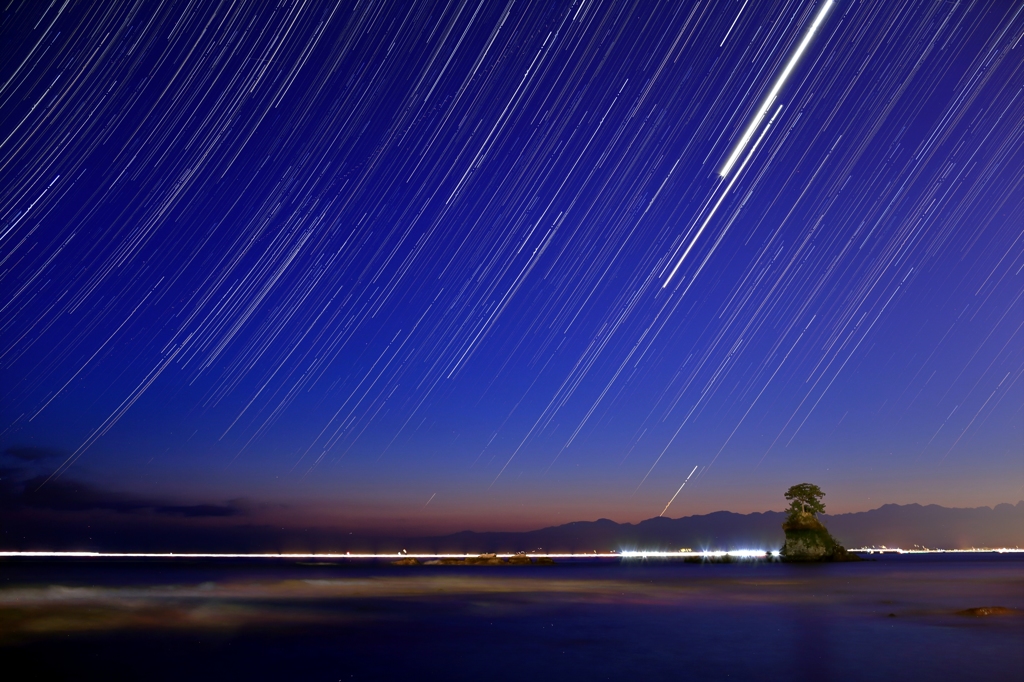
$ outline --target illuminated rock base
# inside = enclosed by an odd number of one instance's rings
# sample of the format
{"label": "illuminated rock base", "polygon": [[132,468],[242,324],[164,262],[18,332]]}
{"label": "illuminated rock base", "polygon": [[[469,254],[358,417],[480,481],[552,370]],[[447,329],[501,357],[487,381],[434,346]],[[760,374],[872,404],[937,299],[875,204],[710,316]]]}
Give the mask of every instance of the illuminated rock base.
{"label": "illuminated rock base", "polygon": [[805,513],[790,517],[783,525],[786,539],[780,554],[783,561],[795,562],[858,561],[862,558],[850,553],[833,538],[823,524],[812,514]]}

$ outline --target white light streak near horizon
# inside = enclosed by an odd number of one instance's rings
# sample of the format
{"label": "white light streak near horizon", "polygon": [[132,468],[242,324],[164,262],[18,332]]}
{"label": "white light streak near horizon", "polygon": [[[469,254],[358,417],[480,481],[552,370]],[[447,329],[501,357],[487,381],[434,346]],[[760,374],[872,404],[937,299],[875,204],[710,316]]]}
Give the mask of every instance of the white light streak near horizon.
{"label": "white light streak near horizon", "polygon": [[676,498],[690,478],[697,469],[696,464],[693,469],[690,473],[686,478],[679,488],[666,505],[662,512],[658,515],[661,517],[666,513],[669,507]]}
{"label": "white light streak near horizon", "polygon": [[[0,551],[0,558],[32,558],[163,559],[219,559],[346,560],[447,559],[478,559],[482,554],[394,553],[176,553],[61,551]],[[507,559],[516,556],[526,556],[532,558],[592,559],[701,558],[709,559],[726,557],[751,559],[764,558],[780,558],[780,551],[756,549],[734,550],[671,551],[653,550],[630,550],[582,553],[493,553],[494,557]],[[846,550],[853,553],[882,554],[907,554],[1024,553],[1024,548],[914,549],[910,550],[884,547],[867,547]]]}
{"label": "white light streak near horizon", "polygon": [[[483,556],[478,553],[465,554],[461,553],[294,553],[277,554],[273,553],[185,553],[95,552],[26,551],[22,552],[0,552],[0,558],[83,558],[116,559],[121,558],[140,559],[269,559],[302,560],[316,559],[329,560],[392,560],[413,558],[426,560],[443,559],[475,559]],[[769,555],[778,556],[778,552],[745,549],[728,551],[686,551],[632,550],[580,553],[493,553],[494,557],[507,559],[516,556],[526,556],[532,558],[572,559],[631,558],[689,558],[694,557],[717,558],[727,556],[749,558],[763,558]]]}
{"label": "white light streak near horizon", "polygon": [[755,133],[768,110],[772,105],[778,94],[786,82],[833,5],[833,0],[826,0],[825,4],[821,7],[800,43],[777,78],[771,89],[762,102],[755,115],[746,128],[719,172],[723,178],[727,176]]}

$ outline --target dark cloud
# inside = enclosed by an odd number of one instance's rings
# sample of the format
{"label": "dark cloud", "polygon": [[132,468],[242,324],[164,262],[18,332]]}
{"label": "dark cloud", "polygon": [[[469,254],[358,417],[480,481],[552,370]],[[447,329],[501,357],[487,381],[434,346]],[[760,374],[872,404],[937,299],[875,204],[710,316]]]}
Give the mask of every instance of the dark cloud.
{"label": "dark cloud", "polygon": [[226,505],[213,505],[209,504],[191,505],[165,505],[152,508],[154,513],[172,516],[180,516],[189,518],[212,517],[221,517],[236,516],[243,511],[233,502]]}
{"label": "dark cloud", "polygon": [[33,462],[60,457],[63,453],[53,449],[30,446],[11,446],[3,450],[2,456],[11,458],[22,461]]}
{"label": "dark cloud", "polygon": [[24,477],[24,469],[8,467],[0,470],[0,508],[11,510],[44,510],[74,513],[102,511],[134,515],[151,515],[192,518],[237,516],[243,512],[237,502],[233,501],[226,504],[174,504],[164,500],[153,499],[105,489],[80,481],[66,478],[47,481],[47,477],[42,475]]}

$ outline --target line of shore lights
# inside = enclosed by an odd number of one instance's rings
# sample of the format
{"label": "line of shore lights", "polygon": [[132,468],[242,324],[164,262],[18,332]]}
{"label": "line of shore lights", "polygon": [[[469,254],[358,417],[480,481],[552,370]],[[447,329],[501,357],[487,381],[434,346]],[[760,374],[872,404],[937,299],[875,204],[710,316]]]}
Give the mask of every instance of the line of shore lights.
{"label": "line of shore lights", "polygon": [[526,553],[418,553],[412,552],[380,553],[166,553],[70,551],[0,551],[0,557],[71,558],[143,558],[164,559],[169,558],[192,559],[401,559],[405,558],[426,559],[474,559],[483,556],[493,556],[497,558],[511,558],[515,556],[526,556],[532,558],[590,559],[597,558],[650,558],[695,557],[718,558],[728,556],[738,558],[763,558],[767,556],[778,556],[779,552],[768,552],[760,550],[706,551],[697,552],[629,550],[618,552],[563,553],[552,552]]}
{"label": "line of shore lights", "polygon": [[[0,558],[83,558],[180,559],[276,559],[297,560],[316,559],[327,560],[350,559],[472,559],[479,558],[482,554],[449,553],[445,554],[400,552],[394,553],[158,553],[130,552],[57,551],[0,551]],[[625,550],[618,552],[565,553],[493,553],[493,557],[506,559],[516,556],[526,556],[532,558],[572,559],[617,558],[633,559],[658,558],[701,558],[712,559],[725,557],[747,559],[780,557],[780,552],[744,549],[725,551],[681,551]],[[883,547],[848,549],[851,553],[874,554],[948,554],[971,553],[1024,553],[1024,548],[923,549],[907,549]]]}

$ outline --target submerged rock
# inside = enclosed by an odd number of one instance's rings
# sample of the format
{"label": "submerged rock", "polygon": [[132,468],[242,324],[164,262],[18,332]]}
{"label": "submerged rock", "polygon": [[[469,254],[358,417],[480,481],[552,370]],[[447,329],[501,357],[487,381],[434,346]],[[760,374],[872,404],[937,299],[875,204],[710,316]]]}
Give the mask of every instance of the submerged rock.
{"label": "submerged rock", "polygon": [[[554,560],[548,557],[542,557],[532,558],[524,553],[520,553],[513,555],[506,560],[493,553],[486,553],[473,557],[460,558],[448,557],[425,561],[423,565],[434,566],[497,566],[520,565],[542,565],[555,564]],[[420,563],[414,559],[401,559],[392,563],[398,565],[417,565]]]}
{"label": "submerged rock", "polygon": [[723,555],[706,555],[690,556],[683,559],[685,563],[703,564],[707,563],[722,564],[728,564],[737,563],[737,559],[727,554]]}
{"label": "submerged rock", "polygon": [[1006,607],[998,606],[988,606],[986,607],[976,607],[958,611],[957,615],[976,617],[998,616],[1017,615],[1021,614],[1018,610]]}

